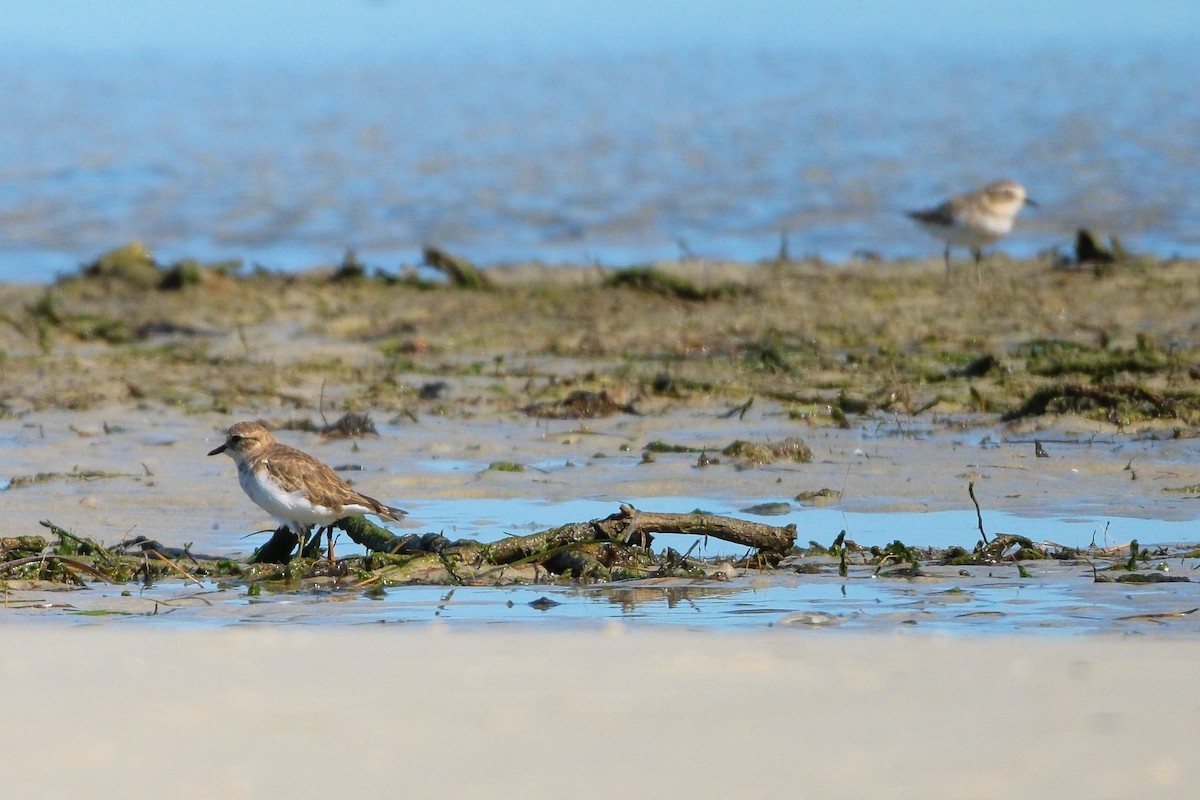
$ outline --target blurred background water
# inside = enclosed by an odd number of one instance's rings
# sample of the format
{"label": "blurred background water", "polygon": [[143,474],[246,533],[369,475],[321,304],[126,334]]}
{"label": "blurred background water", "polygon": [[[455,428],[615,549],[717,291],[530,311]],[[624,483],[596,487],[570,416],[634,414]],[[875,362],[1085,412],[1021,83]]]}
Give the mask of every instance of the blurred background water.
{"label": "blurred background water", "polygon": [[236,259],[280,270],[336,263],[349,247],[367,264],[391,269],[418,261],[423,244],[435,244],[485,265],[516,261],[619,265],[681,257],[754,260],[773,257],[785,232],[791,253],[841,261],[861,255],[938,258],[941,248],[902,214],[1003,176],[1023,181],[1043,208],[1025,212],[1002,249],[1018,257],[1067,246],[1079,225],[1118,234],[1130,250],[1200,258],[1200,33],[1195,0],[1106,1],[760,0],[617,0],[565,3],[548,0],[332,0],[236,2],[211,0],[22,3],[0,0],[0,281],[45,281],[129,240],[145,241],[161,261]]}

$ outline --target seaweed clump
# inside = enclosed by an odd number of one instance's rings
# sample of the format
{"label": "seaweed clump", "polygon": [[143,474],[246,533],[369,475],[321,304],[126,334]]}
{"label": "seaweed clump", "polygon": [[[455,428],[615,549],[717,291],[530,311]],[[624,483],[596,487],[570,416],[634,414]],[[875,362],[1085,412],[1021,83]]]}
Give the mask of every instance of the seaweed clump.
{"label": "seaweed clump", "polygon": [[630,267],[615,272],[606,278],[603,285],[608,288],[624,288],[644,293],[657,295],[690,302],[710,302],[750,294],[751,290],[745,286],[728,283],[710,287],[701,287],[686,279],[674,276],[660,269],[652,267]]}
{"label": "seaweed clump", "polygon": [[760,465],[783,461],[790,461],[798,463],[810,463],[813,459],[812,451],[806,443],[797,437],[789,437],[778,443],[758,443],[741,440],[736,440],[721,451],[722,455],[738,458],[752,465]]}
{"label": "seaweed clump", "polygon": [[116,248],[83,265],[76,279],[95,280],[109,286],[121,286],[139,291],[152,290],[170,291],[179,290],[205,282],[210,274],[226,274],[241,267],[241,262],[233,261],[205,264],[195,259],[185,259],[167,266],[160,265],[144,243],[136,241]]}

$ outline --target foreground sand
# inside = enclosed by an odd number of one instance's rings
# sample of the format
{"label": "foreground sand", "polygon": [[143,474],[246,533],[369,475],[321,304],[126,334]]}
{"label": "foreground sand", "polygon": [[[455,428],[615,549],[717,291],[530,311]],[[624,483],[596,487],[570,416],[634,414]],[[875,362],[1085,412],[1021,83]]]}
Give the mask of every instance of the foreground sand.
{"label": "foreground sand", "polygon": [[1098,637],[1040,640],[945,638],[925,635],[865,636],[783,630],[747,635],[680,631],[632,632],[622,627],[548,631],[378,627],[310,630],[280,627],[193,632],[108,627],[93,629],[15,626],[5,630],[0,677],[7,688],[0,768],[6,797],[604,797],[968,798],[1185,796],[1200,778],[1195,756],[1200,703],[1187,688],[1193,680],[1200,641]]}

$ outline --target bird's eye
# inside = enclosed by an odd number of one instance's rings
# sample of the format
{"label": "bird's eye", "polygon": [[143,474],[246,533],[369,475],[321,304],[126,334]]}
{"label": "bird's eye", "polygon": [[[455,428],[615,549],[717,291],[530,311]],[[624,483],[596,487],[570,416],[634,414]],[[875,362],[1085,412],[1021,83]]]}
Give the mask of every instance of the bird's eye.
{"label": "bird's eye", "polygon": [[234,434],[229,437],[231,442],[238,442],[245,438],[240,435]]}

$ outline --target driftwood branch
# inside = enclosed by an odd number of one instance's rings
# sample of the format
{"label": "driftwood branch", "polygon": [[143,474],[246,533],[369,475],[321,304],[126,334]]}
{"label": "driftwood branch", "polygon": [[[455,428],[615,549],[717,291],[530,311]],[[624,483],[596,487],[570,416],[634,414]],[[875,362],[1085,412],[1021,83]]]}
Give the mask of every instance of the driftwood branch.
{"label": "driftwood branch", "polygon": [[585,523],[571,523],[549,530],[527,535],[507,538],[491,544],[482,545],[482,553],[485,561],[495,564],[507,564],[569,545],[604,539],[610,540],[614,538],[603,526],[604,521],[593,521]]}
{"label": "driftwood branch", "polygon": [[[490,543],[461,540],[454,543],[437,534],[398,536],[361,516],[346,517],[334,523],[354,542],[373,552],[398,555],[451,554],[462,560],[481,564],[502,565],[547,556],[563,548],[593,542],[648,545],[654,534],[677,534],[712,537],[769,553],[784,555],[792,548],[797,534],[795,525],[778,526],[717,515],[646,512],[621,504],[620,511],[606,518],[583,522],[575,522],[532,534],[509,537]],[[285,564],[296,544],[295,535],[281,528],[272,540],[262,547],[252,561]]]}
{"label": "driftwood branch", "polygon": [[402,544],[408,537],[398,537],[386,529],[371,522],[362,516],[344,517],[333,524],[344,531],[352,541],[374,552],[392,553],[399,552]]}
{"label": "driftwood branch", "polygon": [[249,560],[249,564],[286,564],[297,546],[298,538],[286,525],[275,530],[271,538],[261,547],[256,550]]}
{"label": "driftwood branch", "polygon": [[[410,534],[399,536],[360,515],[344,517],[334,522],[333,527],[343,530],[351,540],[370,551],[378,553],[401,555],[438,552],[450,545],[449,540],[438,534]],[[287,564],[297,547],[297,536],[285,526],[275,530],[271,539],[256,551],[249,563]],[[315,536],[304,546],[304,557],[311,557],[320,551],[320,538]]]}
{"label": "driftwood branch", "polygon": [[596,540],[607,540],[626,544],[647,534],[659,533],[709,536],[767,552],[783,554],[792,549],[797,533],[794,523],[782,527],[717,515],[647,512],[622,504],[619,512],[607,518],[584,523],[573,523],[527,536],[515,537],[485,546],[485,559],[496,564],[508,563],[559,547]]}
{"label": "driftwood branch", "polygon": [[718,515],[698,514],[660,513],[641,511],[623,504],[619,513],[602,522],[624,523],[621,540],[628,542],[636,535],[646,532],[708,536],[769,552],[784,554],[793,547],[797,533],[795,525],[777,526]]}
{"label": "driftwood branch", "polygon": [[[510,574],[537,581],[539,569],[584,580],[621,580],[648,575],[704,574],[699,563],[668,549],[658,556],[649,550],[654,533],[717,538],[755,550],[755,563],[773,565],[792,548],[797,534],[795,525],[778,526],[717,515],[646,512],[621,504],[619,511],[605,518],[571,523],[528,535],[508,537],[487,543],[471,540],[451,541],[437,532],[398,536],[361,516],[345,517],[333,524],[370,552],[362,566],[389,583],[448,583],[470,585],[493,583]],[[165,553],[173,552],[150,540],[124,542],[118,549],[139,544],[138,556],[116,554],[91,539],[74,535],[45,520],[42,524],[58,534],[60,545],[79,551],[80,559],[61,552],[22,556],[27,550],[8,550],[10,561],[0,556],[0,579],[21,567],[34,564],[54,564],[54,580],[84,584],[77,572],[115,584],[127,582],[132,574],[144,573],[149,577],[151,559],[162,562],[185,580],[198,580],[192,575],[226,574],[230,567],[224,559],[196,558],[186,547],[178,553],[196,568],[186,568]],[[320,567],[320,532],[306,544],[303,559],[293,562],[298,536],[283,526],[254,555],[246,566],[232,570],[251,583],[261,580],[291,581],[306,575],[346,575],[332,572],[329,564]],[[7,538],[3,545],[23,548],[43,544],[42,540]],[[141,561],[139,573],[129,571]]]}

